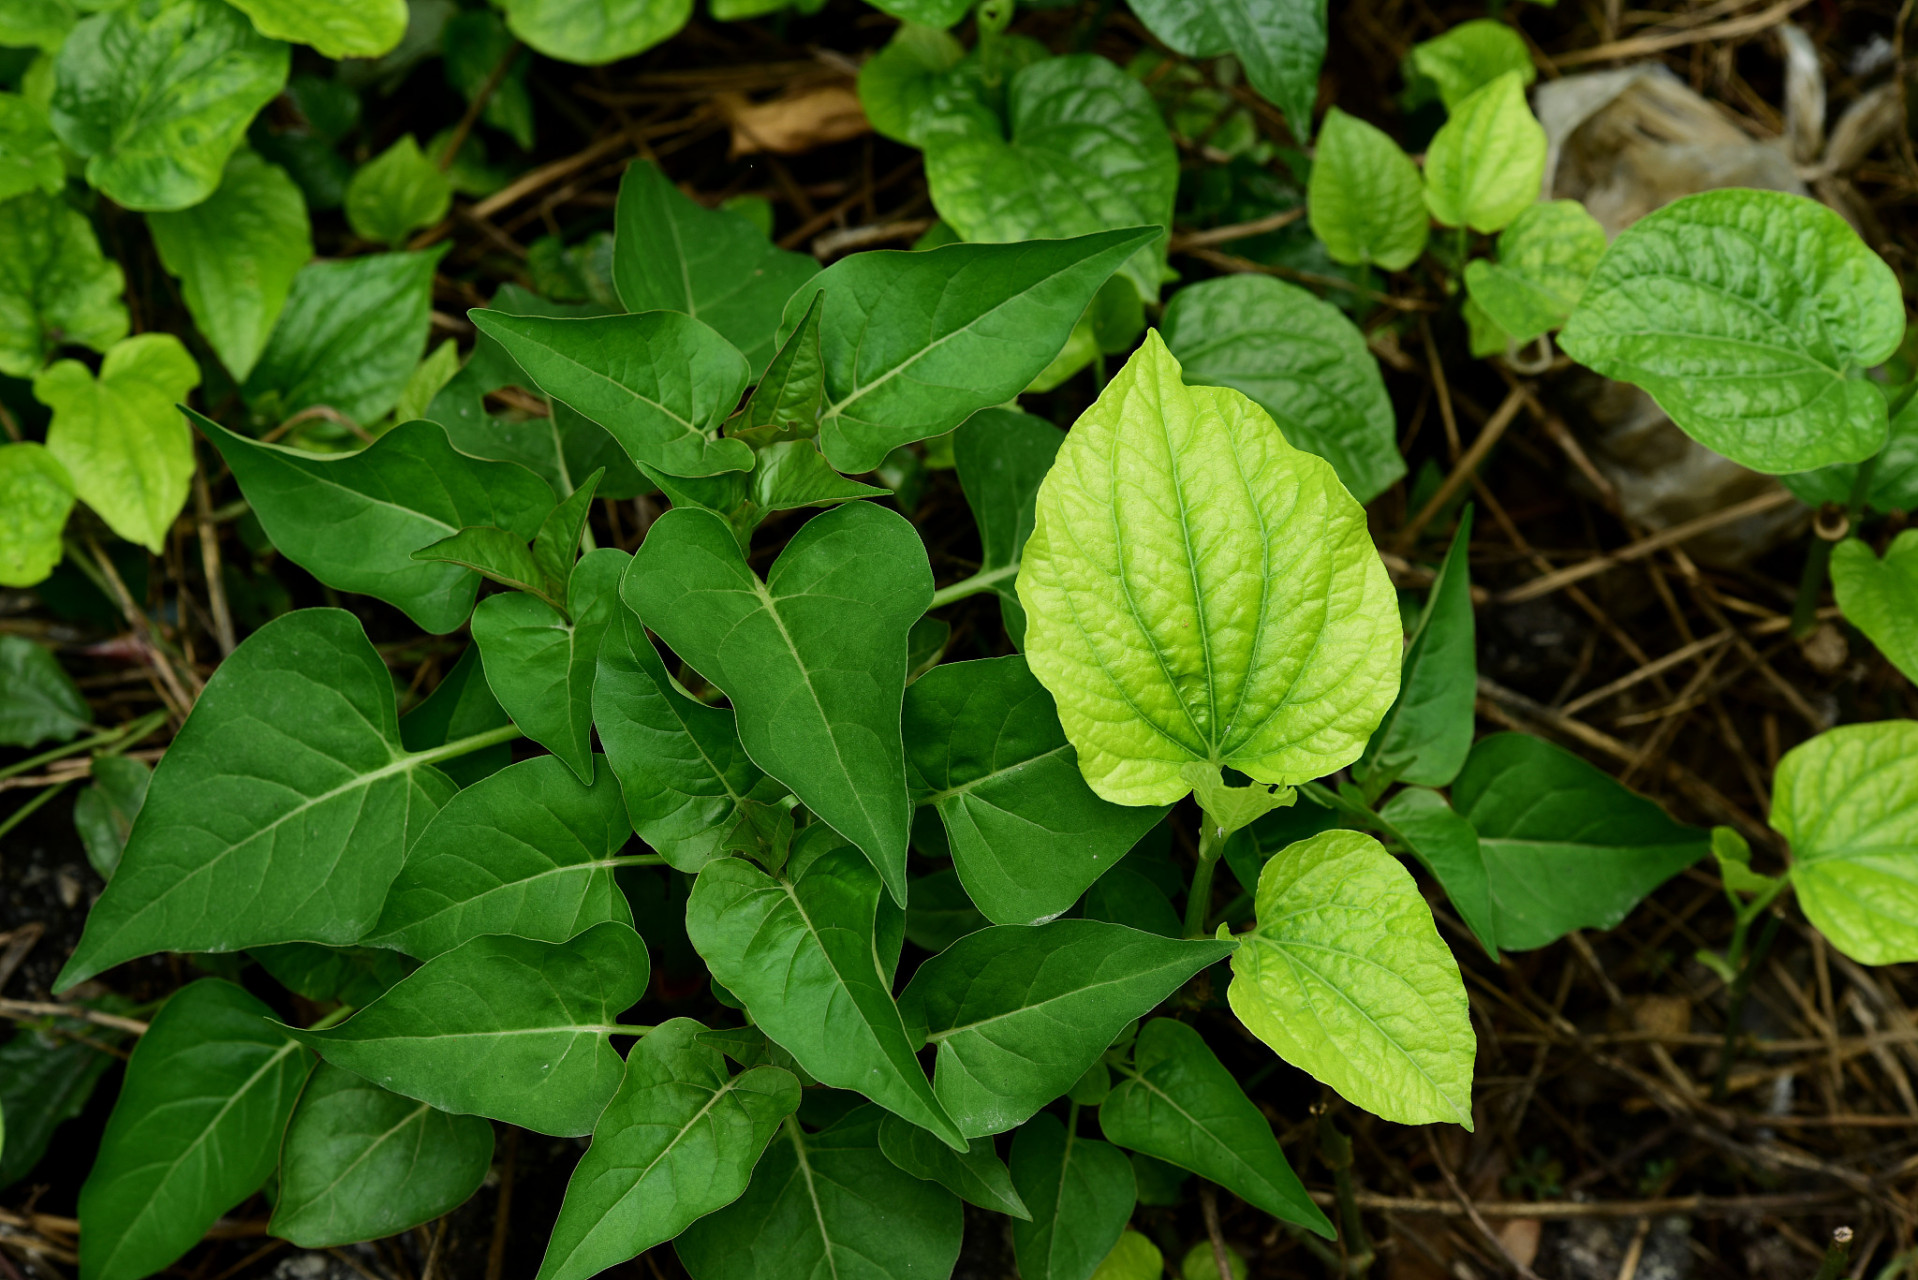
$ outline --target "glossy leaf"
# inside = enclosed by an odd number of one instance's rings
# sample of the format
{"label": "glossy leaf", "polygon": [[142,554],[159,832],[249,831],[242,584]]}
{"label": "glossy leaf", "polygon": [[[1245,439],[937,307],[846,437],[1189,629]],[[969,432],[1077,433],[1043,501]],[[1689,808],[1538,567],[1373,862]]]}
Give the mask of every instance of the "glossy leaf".
{"label": "glossy leaf", "polygon": [[[1158,109],[1146,87],[1105,58],[1090,54],[1076,54],[1036,62],[1013,75],[1007,95],[1008,136],[982,130],[933,136],[926,144],[926,178],[938,214],[968,241],[1009,242],[1073,237],[1122,228],[1169,227],[1178,174],[1177,154]],[[1164,270],[1164,240],[1158,237],[1139,247],[1120,268],[1144,299],[1156,300]]]}
{"label": "glossy leaf", "polygon": [[75,798],[73,823],[86,849],[89,864],[106,880],[110,880],[121,858],[133,824],[143,803],[153,770],[143,761],[120,756],[98,755],[92,761],[93,783]]}
{"label": "glossy leaf", "polygon": [[280,40],[309,45],[328,58],[376,58],[392,51],[406,33],[408,12],[405,0],[237,0],[237,7],[247,14],[261,34]]}
{"label": "glossy leaf", "polygon": [[1012,1224],[1012,1241],[1020,1276],[1027,1280],[1088,1280],[1117,1242],[1136,1204],[1136,1185],[1129,1160],[1113,1145],[1072,1134],[1051,1114],[1040,1114],[1023,1126],[1013,1140],[1010,1164],[1013,1182],[1032,1213],[1031,1219]]}
{"label": "glossy leaf", "polygon": [[194,465],[190,430],[176,407],[200,381],[200,370],[179,339],[168,333],[149,333],[122,340],[107,352],[97,377],[76,359],[57,362],[34,377],[33,396],[54,411],[45,448],[71,476],[77,495],[119,535],[161,553],[175,517],[184,505]]}
{"label": "glossy leaf", "polygon": [[1284,111],[1293,135],[1303,142],[1310,139],[1320,68],[1328,43],[1326,0],[1139,0],[1133,8],[1153,33],[1176,51],[1191,57],[1207,58],[1229,53],[1239,58],[1254,89]]}
{"label": "glossy leaf", "polygon": [[614,878],[617,856],[631,834],[618,785],[602,765],[590,784],[582,784],[557,757],[537,757],[504,769],[456,794],[419,836],[389,894],[371,941],[428,960],[478,936],[501,933],[560,944],[604,920],[632,925],[631,911]]}
{"label": "glossy leaf", "polygon": [[121,205],[138,210],[178,210],[201,202],[216,191],[227,162],[256,112],[279,93],[286,80],[291,54],[286,45],[262,35],[236,8],[216,0],[153,0],[149,3],[113,7],[83,19],[67,37],[56,58],[51,120],[62,142],[86,160],[86,181]]}
{"label": "glossy leaf", "polygon": [[79,1195],[82,1273],[92,1280],[139,1280],[169,1266],[191,1248],[220,1216],[257,1191],[274,1171],[283,1131],[311,1065],[311,1058],[274,1023],[266,1006],[231,983],[206,978],[182,988],[169,999],[134,1046],[123,1085],[100,1142],[100,1152]]}
{"label": "glossy leaf", "polygon": [[1835,597],[1847,620],[1859,628],[1906,677],[1918,683],[1918,529],[1901,532],[1887,547],[1882,559],[1874,555],[1869,545],[1856,539],[1846,539],[1833,548],[1830,571]]}
{"label": "glossy leaf", "polygon": [[1889,431],[1883,390],[1855,375],[1892,355],[1905,330],[1897,278],[1838,214],[1810,199],[1781,193],[1734,189],[1701,193],[1675,202],[1636,222],[1607,251],[1560,341],[1569,355],[1603,374],[1634,383],[1649,392],[1682,429],[1708,447],[1755,470],[1778,473],[1861,460],[1883,448]]}
{"label": "glossy leaf", "polygon": [[615,217],[614,280],[627,311],[675,310],[705,323],[744,353],[753,372],[765,369],[774,352],[774,337],[789,297],[819,270],[814,258],[778,249],[741,214],[726,209],[708,210],[678,190],[654,163],[642,159],[631,164],[621,181]]}
{"label": "glossy leaf", "polygon": [[978,410],[1009,401],[1049,364],[1108,275],[1160,231],[1140,228],[1029,244],[955,244],[927,251],[873,251],[846,256],[802,286],[788,302],[780,335],[797,326],[818,293],[825,295],[820,334],[826,386],[820,431],[821,447],[836,469],[851,475],[873,469],[894,447],[951,431]]}
{"label": "glossy leaf", "polygon": [[361,424],[374,423],[393,408],[422,356],[429,328],[432,278],[446,245],[421,252],[373,254],[342,260],[313,262],[299,270],[266,347],[241,391],[249,406],[266,417],[284,417],[322,404]]}
{"label": "glossy leaf", "polygon": [[1786,753],[1775,772],[1770,822],[1792,845],[1792,882],[1807,918],[1843,953],[1865,964],[1887,964],[1918,958],[1918,780],[1918,721],[1891,720],[1831,729]]}
{"label": "glossy leaf", "polygon": [[880,879],[855,851],[845,848],[821,855],[793,881],[772,878],[741,859],[720,859],[702,868],[687,908],[687,932],[716,979],[743,1002],[757,1024],[818,1080],[834,1087],[855,1089],[904,1118],[931,1131],[956,1150],[966,1143],[913,1055],[917,1045],[892,998],[889,974],[881,969],[875,939],[881,895]]}
{"label": "glossy leaf", "polygon": [[1003,573],[993,584],[1008,634],[1016,645],[1023,642],[1025,619],[1017,598],[1016,580],[1022,549],[1034,526],[1037,492],[1065,437],[1053,424],[1033,415],[1006,409],[984,409],[973,415],[953,435],[953,453],[957,474],[978,531],[982,550],[981,573]]}
{"label": "glossy leaf", "polygon": [[1473,1128],[1470,1092],[1476,1043],[1461,976],[1411,875],[1371,837],[1354,831],[1333,830],[1286,847],[1265,864],[1255,897],[1258,925],[1240,938],[1227,999],[1242,1023],[1289,1063],[1311,1074],[1360,1107],[1403,1124],[1451,1121]]}
{"label": "glossy leaf", "polygon": [[1575,755],[1527,734],[1496,734],[1478,741],[1451,791],[1453,805],[1477,830],[1490,884],[1498,946],[1511,951],[1542,947],[1576,928],[1608,929],[1618,924],[1640,899],[1707,852],[1706,832],[1674,822],[1661,808]]}
{"label": "glossy leaf", "polygon": [[1100,799],[1086,786],[1049,695],[1018,655],[937,666],[908,688],[903,709],[909,783],[915,804],[934,806],[945,826],[957,871],[972,901],[996,924],[1026,924],[1057,917],[1165,815],[1166,809],[1119,806]]}
{"label": "glossy leaf", "polygon": [[[1003,130],[999,112],[994,107],[978,53],[969,57],[964,46],[940,25],[909,21],[902,23],[885,46],[860,66],[857,88],[862,107],[876,133],[924,149],[942,135],[998,134]],[[1003,38],[991,42],[994,49],[1004,44]]]}
{"label": "glossy leaf", "polygon": [[351,229],[361,238],[398,246],[411,232],[438,222],[450,208],[453,187],[434,157],[423,154],[415,138],[408,133],[358,169],[346,188],[344,209]]}
{"label": "glossy leaf", "polygon": [[1402,664],[1399,694],[1366,747],[1356,772],[1368,780],[1376,775],[1429,786],[1448,786],[1463,767],[1473,742],[1477,688],[1476,632],[1469,576],[1469,546],[1473,512],[1468,508],[1462,515],[1445,558],[1427,594],[1427,601],[1407,642]]}
{"label": "glossy leaf", "polygon": [[1441,224],[1489,233],[1501,230],[1538,199],[1547,152],[1546,134],[1526,103],[1523,77],[1507,70],[1457,103],[1450,118],[1434,137],[1425,155],[1425,201],[1432,215]]}
{"label": "glossy leaf", "polygon": [[1111,1142],[1185,1168],[1223,1186],[1262,1211],[1331,1239],[1337,1238],[1331,1224],[1309,1196],[1280,1149],[1268,1122],[1195,1028],[1171,1018],[1156,1018],[1143,1025],[1134,1044],[1132,1067],[1119,1069],[1120,1078],[1099,1109],[1099,1128]]}
{"label": "glossy leaf", "polygon": [[1366,504],[1406,473],[1397,445],[1395,416],[1377,364],[1358,328],[1337,308],[1297,286],[1267,276],[1237,275],[1206,281],[1178,291],[1161,321],[1164,341],[1191,384],[1230,387],[1248,396],[1276,420],[1288,443],[1328,460],[1354,498]]}
{"label": "glossy leaf", "polygon": [[938,1183],[966,1202],[1021,1220],[1031,1219],[1013,1184],[1007,1166],[999,1159],[990,1137],[974,1137],[964,1153],[956,1152],[927,1131],[890,1113],[882,1119],[879,1135],[881,1149],[896,1166],[917,1178]]}
{"label": "glossy leaf", "polygon": [[44,1031],[31,1026],[20,1027],[0,1044],[0,1155],[0,1190],[13,1185],[33,1171],[45,1154],[59,1126],[81,1115],[101,1078],[118,1060],[95,1045],[119,1043],[121,1033],[74,1019],[61,1019],[51,1024],[55,1031]]}
{"label": "glossy leaf", "polygon": [[215,672],[155,773],[118,871],[87,917],[84,935],[55,985],[62,990],[128,959],[160,951],[227,951],[292,940],[350,945],[372,928],[410,842],[455,790],[425,757],[405,755],[400,746],[391,675],[355,619],[341,610],[306,609],[276,618],[249,636]]}
{"label": "glossy leaf", "polygon": [[609,765],[622,790],[633,829],[676,868],[690,874],[721,853],[724,840],[743,802],[775,802],[785,791],[751,762],[740,742],[731,711],[694,701],[672,680],[637,615],[622,606],[602,639],[593,696],[594,718]]}
{"label": "glossy leaf", "polygon": [[1604,229],[1576,200],[1555,200],[1531,204],[1499,234],[1497,261],[1477,259],[1466,265],[1465,278],[1471,296],[1512,340],[1522,344],[1563,326],[1578,303],[1607,247]]}
{"label": "glossy leaf", "polygon": [[630,57],[673,36],[691,16],[692,0],[506,0],[507,24],[515,35],[539,52],[565,62],[598,65]]}
{"label": "glossy leaf", "polygon": [[1420,257],[1428,241],[1430,216],[1424,202],[1422,178],[1415,164],[1385,132],[1334,107],[1328,109],[1320,133],[1306,194],[1311,228],[1335,261],[1354,266],[1375,265],[1389,271],[1404,270]]}
{"label": "glossy leaf", "polygon": [[544,481],[515,464],[476,459],[453,450],[440,426],[423,421],[401,424],[356,454],[321,455],[251,440],[196,414],[193,422],[220,451],[273,544],[297,564],[334,589],[372,595],[398,607],[425,630],[441,635],[460,627],[472,612],[481,575],[457,563],[416,560],[412,554],[469,526],[497,526],[530,540],[553,497]]}
{"label": "glossy leaf", "polygon": [[753,762],[789,787],[807,807],[867,853],[897,902],[905,902],[905,858],[910,819],[900,725],[909,629],[931,601],[931,576],[922,542],[904,518],[871,504],[856,502],[810,520],[788,544],[763,581],[751,570],[726,524],[709,512],[676,508],[654,523],[621,587],[623,598],[670,647],[732,699],[741,740]]}
{"label": "glossy leaf", "polygon": [[91,724],[93,715],[84,696],[48,649],[24,636],[0,632],[0,745],[30,747],[48,740],[69,740]]}
{"label": "glossy leaf", "polygon": [[619,582],[630,557],[614,548],[600,548],[581,560],[568,588],[568,616],[563,616],[544,601],[523,593],[502,593],[485,598],[474,612],[472,627],[492,693],[523,732],[559,757],[582,782],[590,783],[594,773],[591,745],[593,690],[600,644],[619,607]]}
{"label": "glossy leaf", "polygon": [[1396,692],[1400,641],[1395,597],[1366,530],[1364,514],[1325,461],[1292,448],[1266,413],[1238,391],[1183,385],[1179,366],[1155,333],[1076,424],[1043,486],[1017,586],[1029,621],[1027,653],[1034,673],[1059,702],[1061,720],[1092,790],[1117,804],[1171,804],[1191,789],[1179,770],[1191,762],[1231,766],[1261,783],[1292,784],[1352,763]]}
{"label": "glossy leaf", "polygon": [[38,442],[0,444],[0,586],[18,588],[34,586],[46,578],[64,555],[62,535],[75,501],[74,482],[64,466]]}
{"label": "glossy leaf", "polygon": [[1452,27],[1439,36],[1413,45],[1406,58],[1408,75],[1430,81],[1448,112],[1453,110],[1479,88],[1509,71],[1518,75],[1522,84],[1530,85],[1538,74],[1524,39],[1515,28],[1494,19],[1473,19]]}
{"label": "glossy leaf", "polygon": [[0,374],[28,378],[63,344],[84,345],[102,353],[126,336],[129,313],[118,298],[125,284],[122,268],[104,258],[89,221],[59,197],[30,192],[0,203]]}
{"label": "glossy leaf", "polygon": [[449,1114],[386,1090],[346,1070],[323,1062],[313,1073],[286,1128],[279,1185],[268,1230],[301,1248],[316,1249],[393,1235],[431,1221],[459,1206],[477,1190],[489,1171],[494,1144],[491,1124],[477,1117]]}
{"label": "glossy leaf", "polygon": [[844,1280],[912,1280],[949,1276],[960,1252],[963,1218],[961,1203],[943,1188],[903,1172],[881,1153],[878,1136],[885,1112],[871,1105],[858,1107],[819,1133],[809,1133],[789,1118],[759,1161],[746,1192],[730,1206],[693,1224],[675,1243],[676,1252],[693,1280],[760,1280],[777,1276],[840,1277]]}
{"label": "glossy leaf", "polygon": [[592,1144],[573,1171],[539,1274],[540,1280],[585,1280],[678,1235],[698,1219],[735,1201],[746,1190],[755,1164],[785,1118],[799,1106],[799,1084],[790,1073],[774,1066],[758,1066],[732,1078],[719,1051],[699,1043],[702,1025],[680,1017],[659,1026],[631,1050],[620,1086],[595,1125]]}
{"label": "glossy leaf", "polygon": [[1414,855],[1439,882],[1460,917],[1490,955],[1498,956],[1497,915],[1491,899],[1490,878],[1477,832],[1467,819],[1452,809],[1442,794],[1424,787],[1406,787],[1378,810]]}
{"label": "glossy leaf", "polygon": [[1094,920],[1060,920],[1036,926],[994,926],[965,936],[919,967],[899,999],[909,1024],[924,1028],[936,1054],[934,1090],[969,1138],[999,1132],[1024,1122],[1046,1103],[1071,1088],[1130,1020],[1143,1016],[1202,969],[1232,953],[1232,942],[1215,940],[1180,941]]}
{"label": "glossy leaf", "polygon": [[35,189],[50,195],[58,195],[65,186],[65,170],[58,141],[53,134],[47,113],[40,104],[18,94],[0,93],[0,202]]}
{"label": "glossy leaf", "polygon": [[245,381],[266,345],[300,268],[312,257],[313,249],[305,199],[286,170],[243,148],[232,155],[217,190],[205,201],[184,210],[149,214],[148,223],[163,266],[181,282],[182,295],[194,322],[235,379]]}
{"label": "glossy leaf", "polygon": [[392,1091],[456,1114],[480,1115],[556,1136],[586,1135],[616,1088],[624,1066],[607,1039],[618,1030],[617,1017],[641,998],[648,984],[649,965],[645,946],[629,926],[610,922],[597,925],[562,945],[500,935],[479,937],[435,958],[337,1027],[293,1033],[328,1060]]}

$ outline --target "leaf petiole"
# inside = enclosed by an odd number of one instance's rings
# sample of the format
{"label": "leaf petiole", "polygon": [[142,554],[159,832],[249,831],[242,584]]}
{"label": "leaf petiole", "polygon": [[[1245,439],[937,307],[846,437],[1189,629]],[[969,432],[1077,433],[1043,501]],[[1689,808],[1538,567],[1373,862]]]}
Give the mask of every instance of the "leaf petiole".
{"label": "leaf petiole", "polygon": [[113,744],[116,753],[146,737],[166,721],[169,713],[161,709],[119,727],[104,731],[27,758],[0,770],[0,779],[12,777],[29,771],[44,764],[83,752],[97,746]]}
{"label": "leaf petiole", "polygon": [[1218,834],[1223,828],[1210,814],[1202,811],[1198,863],[1188,890],[1184,929],[1187,939],[1204,937],[1206,914],[1210,901],[1213,876],[1228,837]]}
{"label": "leaf petiole", "polygon": [[1016,561],[1010,564],[979,572],[934,592],[928,612],[976,594],[994,589],[998,583],[1017,576],[1020,569],[1020,564]]}
{"label": "leaf petiole", "polygon": [[512,741],[524,735],[517,725],[509,724],[420,751],[407,753],[406,758],[415,765],[427,765],[469,754],[498,744]]}

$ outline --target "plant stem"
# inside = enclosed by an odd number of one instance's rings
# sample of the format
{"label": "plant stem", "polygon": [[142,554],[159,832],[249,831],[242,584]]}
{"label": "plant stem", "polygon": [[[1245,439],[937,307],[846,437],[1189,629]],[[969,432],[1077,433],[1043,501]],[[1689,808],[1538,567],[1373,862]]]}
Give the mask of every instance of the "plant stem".
{"label": "plant stem", "polygon": [[70,779],[45,788],[0,822],[0,836],[4,836],[33,813],[64,791],[72,783]]}
{"label": "plant stem", "polygon": [[657,1028],[651,1025],[615,1024],[607,1029],[609,1035],[643,1038]]}
{"label": "plant stem", "polygon": [[0,780],[27,772],[43,764],[73,755],[104,744],[117,743],[122,750],[150,734],[167,720],[169,714],[165,710],[151,713],[127,724],[41,753],[0,769]]}
{"label": "plant stem", "polygon": [[937,609],[973,595],[992,589],[999,583],[1019,574],[1019,563],[1014,563],[987,570],[983,570],[935,592],[928,610]]}
{"label": "plant stem", "polygon": [[1359,1277],[1368,1273],[1376,1257],[1376,1251],[1365,1229],[1356,1198],[1351,1140],[1338,1129],[1328,1114],[1320,1113],[1318,1129],[1321,1156],[1333,1172],[1341,1241],[1345,1251],[1343,1270],[1348,1276]]}
{"label": "plant stem", "polygon": [[1849,1226],[1841,1226],[1833,1231],[1830,1245],[1813,1280],[1837,1280],[1844,1275],[1848,1261],[1853,1232]]}
{"label": "plant stem", "polygon": [[617,855],[612,860],[617,867],[641,867],[669,865],[667,859],[661,854],[637,854],[635,855]]}
{"label": "plant stem", "polygon": [[416,764],[434,764],[442,760],[459,757],[498,744],[515,740],[524,735],[517,726],[510,724],[417,752],[408,753],[408,758]]}
{"label": "plant stem", "polygon": [[[1722,1101],[1726,1094],[1735,1053],[1737,1039],[1751,980],[1757,968],[1763,961],[1782,922],[1782,916],[1770,912],[1755,944],[1739,969],[1729,991],[1726,1027],[1718,1066],[1710,1095],[1713,1101]],[[1740,949],[1743,937],[1735,933],[1732,950],[1734,954]]]}
{"label": "plant stem", "polygon": [[1202,821],[1197,865],[1189,887],[1185,918],[1185,937],[1190,938],[1204,937],[1207,911],[1210,904],[1212,882],[1216,866],[1224,850],[1225,840],[1215,835],[1220,825],[1202,811]]}
{"label": "plant stem", "polygon": [[[1814,532],[1794,604],[1790,634],[1801,639],[1815,628],[1818,600],[1824,588],[1835,542]],[[1844,532],[1838,540],[1848,535],[1861,519],[1881,452],[1859,464],[1847,502]],[[1901,392],[1901,404],[1908,396]]]}
{"label": "plant stem", "polygon": [[328,1029],[340,1023],[353,1014],[355,1010],[354,1006],[342,1004],[337,1008],[323,1015],[305,1029],[311,1031],[318,1031]]}

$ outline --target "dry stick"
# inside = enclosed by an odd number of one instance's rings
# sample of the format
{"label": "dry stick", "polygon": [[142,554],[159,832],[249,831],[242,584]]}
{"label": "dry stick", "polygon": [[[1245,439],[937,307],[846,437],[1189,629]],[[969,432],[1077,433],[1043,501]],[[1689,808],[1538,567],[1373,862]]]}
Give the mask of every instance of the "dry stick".
{"label": "dry stick", "polygon": [[1265,274],[1326,288],[1336,288],[1402,311],[1430,312],[1439,310],[1437,304],[1419,299],[1386,294],[1342,278],[1262,263],[1209,248],[1195,247],[1185,252],[1225,272]]}
{"label": "dry stick", "polygon": [[76,1019],[138,1035],[145,1034],[150,1024],[139,1020],[92,1010],[79,1005],[0,998],[0,1017],[25,1020],[51,1016]]}
{"label": "dry stick", "polygon": [[1692,44],[1729,40],[1758,33],[1778,24],[1811,0],[1782,0],[1760,13],[1688,31],[1659,35],[1633,37],[1559,55],[1556,60],[1560,68],[1600,61],[1637,58]]}
{"label": "dry stick", "polygon": [[4,943],[4,949],[0,949],[0,990],[6,983],[44,933],[44,927],[39,921],[33,921],[0,935],[0,943]]}
{"label": "dry stick", "polygon": [[1264,234],[1281,229],[1300,219],[1307,212],[1303,206],[1294,208],[1253,220],[1199,231],[1179,233],[1171,238],[1168,245],[1168,252],[1182,252],[1219,245]]}
{"label": "dry stick", "polygon": [[223,657],[231,654],[237,642],[223,580],[223,573],[216,526],[213,520],[209,490],[203,466],[196,457],[194,481],[198,538],[200,545],[203,571],[207,580],[208,601],[215,628],[215,638]]}
{"label": "dry stick", "polygon": [[194,696],[189,696],[170,660],[161,646],[150,620],[133,599],[118,571],[90,534],[86,537],[86,546],[98,568],[104,577],[130,628],[137,644],[146,652],[149,662],[174,704],[173,709],[182,720],[194,704],[199,688],[196,676]]}
{"label": "dry stick", "polygon": [[1673,547],[1673,559],[1681,575],[1693,589],[1697,603],[1719,628],[1732,631],[1734,644],[1747,661],[1755,665],[1763,676],[1815,733],[1822,732],[1827,726],[1816,710],[1812,708],[1795,686],[1780,676],[1768,660],[1758,652],[1742,632],[1732,627],[1722,611],[1717,591],[1682,550]]}
{"label": "dry stick", "polygon": [[1514,1272],[1524,1280],[1540,1280],[1530,1268],[1511,1253],[1497,1233],[1493,1232],[1478,1208],[1474,1205],[1441,1153],[1431,1128],[1427,1127],[1424,1131],[1432,1159],[1467,1216],[1483,1237],[1507,1263]]}
{"label": "dry stick", "polygon": [[1219,1280],[1234,1280],[1226,1244],[1223,1237],[1215,1194],[1210,1183],[1202,1180],[1200,1184],[1200,1198],[1203,1215],[1217,1269]]}
{"label": "dry stick", "polygon": [[1644,681],[1720,646],[1732,639],[1730,633],[1721,631],[1688,644],[1636,669],[1624,676],[1596,689],[1592,690],[1565,704],[1560,710],[1565,715],[1576,715],[1583,710],[1629,689]]}
{"label": "dry stick", "polygon": [[475,126],[482,111],[503,81],[520,49],[520,43],[515,39],[498,61],[479,91],[471,101],[445,146],[438,161],[438,167],[442,172],[448,169]]}
{"label": "dry stick", "polygon": [[1448,382],[1444,375],[1441,358],[1432,336],[1428,317],[1420,315],[1420,333],[1428,358],[1430,384],[1434,390],[1445,432],[1449,459],[1455,465],[1459,462],[1461,454],[1461,438]]}
{"label": "dry stick", "polygon": [[509,1127],[507,1131],[495,1217],[494,1228],[489,1246],[485,1276],[485,1280],[501,1280],[504,1263],[504,1253],[510,1218],[512,1196],[520,1134],[518,1127]]}
{"label": "dry stick", "polygon": [[1440,487],[1395,538],[1392,549],[1402,555],[1408,553],[1425,527],[1472,476],[1516,416],[1523,403],[1523,392],[1515,387],[1504,399]]}

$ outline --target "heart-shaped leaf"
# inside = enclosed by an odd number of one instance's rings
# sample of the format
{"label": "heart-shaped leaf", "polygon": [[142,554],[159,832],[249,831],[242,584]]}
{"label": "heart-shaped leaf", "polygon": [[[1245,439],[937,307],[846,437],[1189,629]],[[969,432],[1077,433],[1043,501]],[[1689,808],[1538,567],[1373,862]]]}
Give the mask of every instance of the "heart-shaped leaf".
{"label": "heart-shaped leaf", "polygon": [[1437,37],[1413,45],[1406,58],[1407,80],[1422,79],[1431,83],[1423,92],[1427,101],[1433,88],[1449,113],[1476,90],[1509,71],[1518,75],[1522,84],[1530,85],[1538,74],[1525,40],[1514,27],[1493,19],[1473,19],[1453,26]]}
{"label": "heart-shaped leaf", "polygon": [[1428,242],[1430,217],[1423,200],[1421,176],[1413,162],[1384,131],[1335,107],[1329,108],[1322,126],[1308,184],[1308,207],[1311,227],[1334,260],[1349,265],[1375,264],[1388,271],[1403,270],[1417,260]]}
{"label": "heart-shaped leaf", "polygon": [[284,41],[309,45],[328,58],[376,58],[393,50],[407,31],[408,10],[404,0],[240,0],[236,7],[247,13],[260,33]]}
{"label": "heart-shaped leaf", "polygon": [[692,0],[506,0],[507,24],[515,35],[542,54],[571,63],[597,65],[630,57],[675,35],[691,15]]}
{"label": "heart-shaped leaf", "polygon": [[1283,110],[1295,138],[1309,142],[1320,69],[1327,47],[1328,29],[1325,0],[1136,0],[1133,9],[1158,38],[1187,57],[1209,58],[1231,53],[1240,60],[1254,89]]}
{"label": "heart-shaped leaf", "polygon": [[59,345],[72,343],[103,352],[127,335],[128,312],[119,297],[126,283],[119,264],[105,260],[88,219],[57,197],[31,192],[0,203],[0,372],[15,377],[30,377]]}
{"label": "heart-shaped leaf", "polygon": [[1894,539],[1880,560],[1863,541],[1848,538],[1833,549],[1830,570],[1836,600],[1848,620],[1858,627],[1903,674],[1918,682],[1918,583],[1918,530],[1907,529]]}
{"label": "heart-shaped leaf", "polygon": [[1538,199],[1547,153],[1546,134],[1526,103],[1523,77],[1516,71],[1506,71],[1462,99],[1428,146],[1425,162],[1425,200],[1432,215],[1443,225],[1491,233],[1503,228]]}
{"label": "heart-shaped leaf", "polygon": [[73,480],[63,465],[38,442],[22,442],[0,445],[0,586],[17,588],[32,587],[45,579],[64,554],[62,534],[76,498]]}
{"label": "heart-shaped leaf", "polygon": [[1523,344],[1564,325],[1578,303],[1606,249],[1605,229],[1575,200],[1555,200],[1531,204],[1499,234],[1497,261],[1477,259],[1467,264],[1465,274],[1470,296],[1512,340]]}

